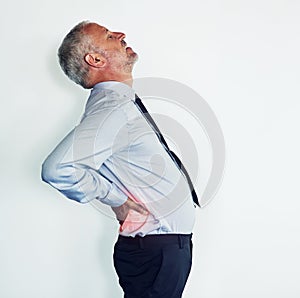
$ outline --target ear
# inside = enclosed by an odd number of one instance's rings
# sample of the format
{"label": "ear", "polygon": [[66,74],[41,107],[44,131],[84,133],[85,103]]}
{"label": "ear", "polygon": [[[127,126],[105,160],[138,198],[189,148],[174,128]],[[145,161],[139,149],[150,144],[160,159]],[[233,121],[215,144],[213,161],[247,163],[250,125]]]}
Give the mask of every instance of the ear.
{"label": "ear", "polygon": [[105,66],[106,64],[106,59],[101,55],[97,53],[90,53],[85,55],[84,59],[86,62],[88,64],[93,67],[97,68],[101,68]]}

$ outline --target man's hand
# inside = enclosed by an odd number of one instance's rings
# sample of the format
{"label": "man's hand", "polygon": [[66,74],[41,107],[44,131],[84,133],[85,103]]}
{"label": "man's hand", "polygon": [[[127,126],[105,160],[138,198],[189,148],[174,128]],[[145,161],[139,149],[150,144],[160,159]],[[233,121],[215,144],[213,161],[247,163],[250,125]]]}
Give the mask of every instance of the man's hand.
{"label": "man's hand", "polygon": [[122,224],[126,218],[130,210],[134,210],[141,214],[146,215],[149,213],[143,206],[135,202],[129,198],[128,198],[126,202],[122,205],[118,207],[112,207],[112,209],[116,215],[117,218],[120,224]]}

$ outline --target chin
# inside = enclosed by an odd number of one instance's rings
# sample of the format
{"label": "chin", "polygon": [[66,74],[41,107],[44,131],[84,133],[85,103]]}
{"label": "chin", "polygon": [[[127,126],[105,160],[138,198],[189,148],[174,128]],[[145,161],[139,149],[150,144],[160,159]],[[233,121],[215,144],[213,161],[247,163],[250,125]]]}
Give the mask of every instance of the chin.
{"label": "chin", "polygon": [[134,58],[134,62],[137,62],[139,58],[138,54],[135,53]]}
{"label": "chin", "polygon": [[139,57],[137,53],[133,52],[131,55],[134,60],[137,61]]}
{"label": "chin", "polygon": [[135,53],[131,53],[128,57],[128,64],[129,64],[133,65],[136,61],[137,63],[138,57],[139,56]]}

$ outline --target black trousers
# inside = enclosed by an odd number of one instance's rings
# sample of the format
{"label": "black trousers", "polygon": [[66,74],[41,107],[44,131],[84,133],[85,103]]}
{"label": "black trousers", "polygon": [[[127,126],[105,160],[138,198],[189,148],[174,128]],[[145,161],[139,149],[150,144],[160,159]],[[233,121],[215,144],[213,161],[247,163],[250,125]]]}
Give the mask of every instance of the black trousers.
{"label": "black trousers", "polygon": [[148,235],[144,237],[129,237],[119,236],[114,248],[114,254],[113,256],[115,269],[119,278],[119,282],[124,292],[124,298],[181,298],[183,291],[190,272],[192,261],[192,235],[166,234],[168,235]]}

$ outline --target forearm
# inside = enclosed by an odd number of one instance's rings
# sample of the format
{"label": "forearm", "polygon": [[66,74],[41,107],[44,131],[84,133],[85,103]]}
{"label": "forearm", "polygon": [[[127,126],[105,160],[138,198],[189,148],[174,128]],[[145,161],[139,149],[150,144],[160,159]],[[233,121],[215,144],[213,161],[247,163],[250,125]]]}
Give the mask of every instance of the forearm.
{"label": "forearm", "polygon": [[89,156],[83,156],[85,155],[74,157],[74,131],[72,131],[55,149],[46,159],[42,166],[42,180],[49,184],[66,196],[68,198],[81,203],[86,203],[94,199],[97,199],[106,204],[113,207],[122,205],[126,201],[127,197],[119,188],[104,177],[99,173],[98,169],[107,157],[103,155],[102,158],[98,164],[91,164]]}
{"label": "forearm", "polygon": [[46,161],[43,165],[42,174],[42,180],[48,183],[63,194],[68,198],[81,203],[86,203],[94,199],[97,199],[106,204],[113,207],[122,205],[126,201],[127,197],[116,185],[107,180],[95,170],[90,168],[84,167],[74,164],[69,164],[65,165],[57,164],[54,171],[52,166],[48,168]]}

